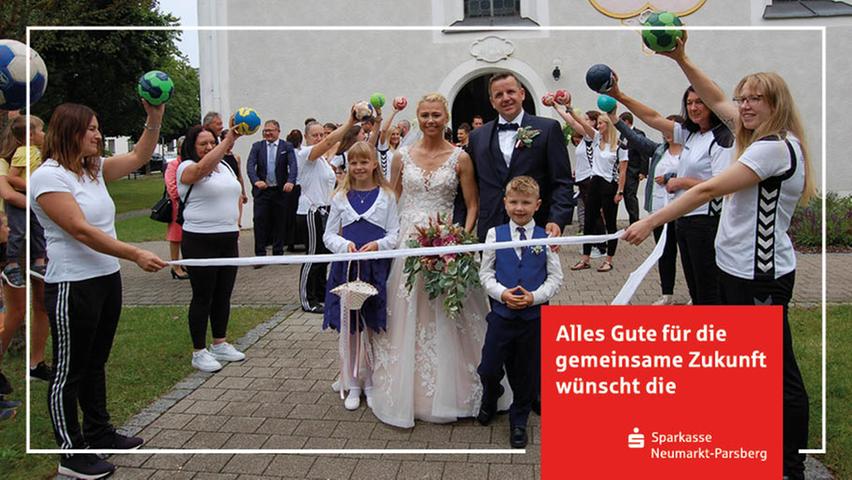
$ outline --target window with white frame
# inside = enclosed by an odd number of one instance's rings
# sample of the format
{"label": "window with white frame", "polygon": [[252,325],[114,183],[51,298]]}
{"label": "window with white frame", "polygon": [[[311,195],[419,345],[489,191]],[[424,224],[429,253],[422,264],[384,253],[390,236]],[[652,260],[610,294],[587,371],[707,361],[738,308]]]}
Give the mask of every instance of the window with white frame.
{"label": "window with white frame", "polygon": [[[538,26],[539,24],[528,17],[529,13],[522,15],[522,0],[462,0],[463,18],[451,24],[451,26],[521,26]],[[529,10],[529,5],[525,8]]]}

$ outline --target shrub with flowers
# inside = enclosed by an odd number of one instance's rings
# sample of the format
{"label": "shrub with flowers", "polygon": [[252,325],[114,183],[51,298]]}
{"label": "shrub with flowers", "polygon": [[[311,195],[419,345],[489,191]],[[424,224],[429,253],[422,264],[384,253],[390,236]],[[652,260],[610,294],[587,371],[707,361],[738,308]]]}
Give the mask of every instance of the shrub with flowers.
{"label": "shrub with flowers", "polygon": [[[444,310],[450,318],[454,318],[462,309],[462,303],[468,288],[479,286],[479,263],[474,252],[452,253],[440,255],[409,257],[405,259],[404,272],[406,276],[406,287],[410,293],[416,277],[419,273],[431,301],[441,295],[445,295],[443,302]],[[415,227],[416,231],[407,242],[408,248],[435,247],[478,243],[476,236],[468,232],[460,225],[451,223],[449,216],[439,215],[429,219],[428,225]]]}

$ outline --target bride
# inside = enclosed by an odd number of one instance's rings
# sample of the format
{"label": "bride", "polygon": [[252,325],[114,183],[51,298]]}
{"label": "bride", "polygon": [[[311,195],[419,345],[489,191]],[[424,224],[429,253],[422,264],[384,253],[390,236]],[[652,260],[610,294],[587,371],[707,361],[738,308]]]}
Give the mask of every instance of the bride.
{"label": "bride", "polygon": [[[377,418],[388,424],[405,428],[413,427],[415,419],[436,423],[452,422],[461,417],[476,416],[483,390],[477,372],[486,328],[487,300],[482,288],[468,290],[462,311],[453,319],[447,317],[440,298],[430,301],[419,276],[409,294],[405,286],[404,258],[394,260],[388,279],[388,331],[373,337],[373,376],[372,409]],[[423,97],[417,104],[417,117],[422,138],[412,145],[401,148],[394,157],[392,167],[392,181],[399,196],[401,247],[408,240],[415,226],[426,223],[438,213],[452,215],[455,194],[460,183],[467,210],[464,228],[469,231],[473,230],[478,212],[478,194],[472,161],[467,154],[444,139],[444,134],[449,118],[447,102],[442,95],[434,93]],[[504,395],[499,407],[505,409],[511,402],[511,395]]]}

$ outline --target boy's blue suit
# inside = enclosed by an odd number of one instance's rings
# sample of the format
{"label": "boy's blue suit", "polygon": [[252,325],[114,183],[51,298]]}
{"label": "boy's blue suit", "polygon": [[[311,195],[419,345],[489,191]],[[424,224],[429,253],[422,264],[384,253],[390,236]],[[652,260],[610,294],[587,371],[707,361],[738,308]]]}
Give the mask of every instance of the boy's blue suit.
{"label": "boy's blue suit", "polygon": [[[493,410],[501,393],[499,385],[503,375],[504,367],[513,393],[513,402],[510,408],[510,426],[525,426],[531,409],[534,380],[538,373],[538,346],[540,331],[540,304],[519,310],[512,310],[500,301],[491,298],[491,311],[487,317],[488,326],[480,364],[477,371],[483,384],[483,408]],[[529,247],[522,249],[521,259],[513,249],[502,249],[495,252],[494,270],[497,281],[508,289],[519,285],[530,292],[539,288],[547,279],[547,253],[546,248],[536,253]],[[509,223],[495,227],[496,242],[512,241]],[[547,238],[544,228],[536,226],[533,231],[532,239]]]}

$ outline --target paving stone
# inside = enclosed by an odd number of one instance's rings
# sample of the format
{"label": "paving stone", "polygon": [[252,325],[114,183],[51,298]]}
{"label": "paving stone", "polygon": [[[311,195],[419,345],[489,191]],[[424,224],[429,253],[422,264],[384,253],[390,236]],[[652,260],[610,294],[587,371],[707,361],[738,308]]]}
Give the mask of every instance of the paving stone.
{"label": "paving stone", "polygon": [[151,480],[191,480],[195,476],[195,472],[176,471],[164,470],[159,470],[150,477]]}
{"label": "paving stone", "polygon": [[126,455],[112,455],[109,461],[117,466],[134,467],[139,467],[143,465],[146,461],[150,459],[150,455],[130,454]]}
{"label": "paving stone", "polygon": [[311,419],[322,418],[330,407],[326,405],[308,404],[299,404],[294,406],[292,410],[288,413],[288,418],[299,419]]}
{"label": "paving stone", "polygon": [[309,437],[303,448],[310,449],[341,449],[345,448],[347,440],[340,438],[314,437]]}
{"label": "paving stone", "polygon": [[183,465],[183,470],[189,471],[208,472],[220,472],[223,468],[233,456],[229,454],[215,454],[209,455],[205,454],[203,455],[193,455],[191,459]]}
{"label": "paving stone", "polygon": [[226,432],[252,433],[256,431],[263,422],[264,418],[242,417],[231,417],[220,430]]}
{"label": "paving stone", "polygon": [[216,400],[222,395],[223,391],[221,388],[198,388],[190,394],[187,398],[191,400],[207,400],[211,401]]}
{"label": "paving stone", "polygon": [[277,455],[269,465],[266,471],[266,475],[282,476],[284,475],[296,477],[305,478],[313,465],[317,461],[321,462],[324,461],[324,457],[301,455]]}
{"label": "paving stone", "polygon": [[[113,480],[149,480],[156,472],[156,470],[127,467],[123,467],[121,468],[117,468],[115,473],[110,478]],[[70,478],[59,475],[54,478],[57,480]]]}
{"label": "paving stone", "polygon": [[263,422],[256,431],[257,433],[261,433],[283,435],[288,435],[294,432],[300,423],[300,420],[276,418],[265,418]]}
{"label": "paving stone", "polygon": [[145,443],[147,448],[181,448],[196,432],[191,431],[173,430],[162,430],[155,436]]}
{"label": "paving stone", "polygon": [[236,480],[238,476],[237,474],[218,473],[202,472],[197,474],[193,477],[193,480]]}
{"label": "paving stone", "polygon": [[198,432],[182,447],[188,449],[218,449],[223,447],[232,434],[227,432]]}
{"label": "paving stone", "polygon": [[237,402],[228,402],[217,415],[230,416],[247,416],[252,415],[252,413],[262,405],[260,403],[239,401]]}
{"label": "paving stone", "polygon": [[203,400],[193,401],[193,404],[184,411],[184,413],[196,414],[211,415],[218,413],[224,406],[223,402]]}
{"label": "paving stone", "polygon": [[375,427],[375,425],[367,422],[354,422],[340,421],[330,436],[351,439],[365,439],[369,438],[372,431]]}
{"label": "paving stone", "polygon": [[168,428],[181,429],[185,427],[189,422],[195,418],[195,416],[190,414],[173,413],[167,412],[158,417],[151,425],[152,426],[162,428]]}
{"label": "paving stone", "polygon": [[358,461],[353,459],[337,458],[324,458],[320,461],[314,462],[306,477],[307,478],[350,478]]}
{"label": "paving stone", "polygon": [[235,433],[226,441],[222,448],[227,449],[256,449],[263,448],[263,446],[270,436],[266,434],[240,433]]}
{"label": "paving stone", "polygon": [[191,459],[191,455],[178,454],[174,455],[170,454],[168,455],[151,455],[150,457],[143,466],[145,468],[161,470],[178,470]]}
{"label": "paving stone", "polygon": [[300,449],[305,448],[309,437],[300,436],[272,434],[266,441],[261,448],[266,449]]}
{"label": "paving stone", "polygon": [[272,460],[273,455],[250,455],[244,454],[242,455],[234,455],[230,461],[224,466],[222,471],[225,473],[256,474],[262,474]]}
{"label": "paving stone", "polygon": [[397,478],[401,479],[422,480],[441,480],[444,469],[444,462],[422,461],[402,461]]}
{"label": "paving stone", "polygon": [[491,439],[491,427],[475,426],[457,426],[452,426],[451,441],[454,442],[482,443],[490,443]]}
{"label": "paving stone", "polygon": [[354,480],[381,480],[385,479],[392,480],[396,478],[402,461],[398,461],[370,459],[360,459],[357,463],[355,469],[352,473],[350,478]]}
{"label": "paving stone", "polygon": [[488,480],[488,464],[482,464],[459,462],[447,462],[444,466],[443,476],[442,478],[446,480],[458,480],[462,479],[467,480]]}
{"label": "paving stone", "polygon": [[252,412],[252,416],[255,416],[263,418],[287,418],[294,405],[278,403],[264,403]]}
{"label": "paving stone", "polygon": [[532,480],[534,477],[534,469],[532,465],[500,464],[491,464],[489,468],[489,480]]}

